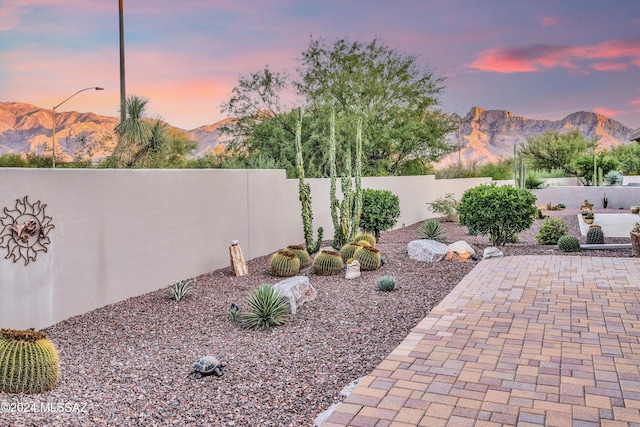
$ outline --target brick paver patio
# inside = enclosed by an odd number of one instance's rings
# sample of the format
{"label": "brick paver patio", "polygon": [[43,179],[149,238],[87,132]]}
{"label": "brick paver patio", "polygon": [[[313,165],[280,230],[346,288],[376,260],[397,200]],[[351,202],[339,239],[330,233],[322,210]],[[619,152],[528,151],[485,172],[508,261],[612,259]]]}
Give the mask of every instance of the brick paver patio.
{"label": "brick paver patio", "polygon": [[351,394],[328,418],[323,427],[350,426],[537,426],[640,426],[640,258],[549,256],[508,257],[481,261],[369,376],[365,377]]}

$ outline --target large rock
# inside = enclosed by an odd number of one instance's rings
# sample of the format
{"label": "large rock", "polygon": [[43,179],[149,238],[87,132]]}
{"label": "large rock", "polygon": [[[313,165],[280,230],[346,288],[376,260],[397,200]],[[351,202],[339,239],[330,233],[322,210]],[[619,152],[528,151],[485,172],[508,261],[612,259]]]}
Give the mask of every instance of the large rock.
{"label": "large rock", "polygon": [[410,259],[425,262],[439,262],[444,258],[449,251],[449,247],[445,244],[433,240],[423,239],[415,240],[408,243],[407,248],[408,254]]}
{"label": "large rock", "polygon": [[272,287],[280,294],[287,297],[289,299],[291,310],[291,314],[295,314],[297,312],[297,308],[307,302],[316,299],[317,293],[311,284],[307,276],[295,276],[277,283]]}
{"label": "large rock", "polygon": [[462,240],[460,240],[453,243],[448,246],[450,250],[458,254],[459,255],[463,254],[467,252],[471,255],[475,255],[475,250],[466,242]]}
{"label": "large rock", "polygon": [[488,247],[484,249],[483,256],[484,259],[496,257],[497,258],[503,257],[503,252],[501,251],[496,247]]}

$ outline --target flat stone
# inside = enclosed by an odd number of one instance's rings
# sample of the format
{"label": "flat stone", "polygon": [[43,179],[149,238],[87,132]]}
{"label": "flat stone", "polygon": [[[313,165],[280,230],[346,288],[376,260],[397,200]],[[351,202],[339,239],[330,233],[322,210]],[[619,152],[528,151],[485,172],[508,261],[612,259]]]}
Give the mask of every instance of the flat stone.
{"label": "flat stone", "polygon": [[449,247],[445,244],[433,240],[423,239],[418,239],[408,243],[407,247],[407,251],[410,259],[425,262],[439,262],[446,256],[449,251]]}
{"label": "flat stone", "polygon": [[291,314],[296,314],[298,308],[307,302],[316,299],[317,293],[311,284],[307,276],[295,276],[284,280],[274,285],[273,288],[281,295],[285,296],[289,299],[291,311]]}

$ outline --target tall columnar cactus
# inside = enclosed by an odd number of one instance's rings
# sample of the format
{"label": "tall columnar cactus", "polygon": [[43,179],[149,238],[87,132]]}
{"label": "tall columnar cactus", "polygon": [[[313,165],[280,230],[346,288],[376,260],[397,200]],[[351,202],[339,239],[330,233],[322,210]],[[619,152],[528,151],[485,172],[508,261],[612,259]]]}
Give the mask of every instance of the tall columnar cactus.
{"label": "tall columnar cactus", "polygon": [[308,253],[313,254],[317,252],[320,248],[322,243],[323,230],[322,226],[318,228],[318,238],[315,244],[313,242],[313,215],[311,205],[311,194],[310,185],[305,182],[304,166],[302,154],[301,134],[302,124],[302,117],[301,110],[298,108],[298,116],[295,139],[296,159],[296,163],[299,181],[299,196],[302,207],[302,212],[303,228],[306,246]]}
{"label": "tall columnar cactus", "polygon": [[39,331],[25,330],[0,329],[0,392],[19,393],[40,393],[52,389],[59,380],[59,360],[54,344],[50,341],[45,333]]}
{"label": "tall columnar cactus", "polygon": [[514,175],[515,187],[520,189],[525,188],[526,177],[525,176],[525,168],[522,156],[517,150],[517,145],[514,144]]}
{"label": "tall columnar cactus", "polygon": [[336,249],[340,248],[346,243],[352,240],[358,231],[362,207],[361,172],[362,140],[362,120],[360,117],[357,124],[356,147],[355,192],[352,188],[353,182],[351,160],[351,151],[347,149],[345,161],[345,172],[341,177],[341,187],[343,199],[340,203],[336,196],[336,181],[337,177],[336,158],[335,112],[332,111],[330,123],[329,155],[331,184],[330,189],[330,202],[331,214],[334,227],[334,240],[333,245]]}

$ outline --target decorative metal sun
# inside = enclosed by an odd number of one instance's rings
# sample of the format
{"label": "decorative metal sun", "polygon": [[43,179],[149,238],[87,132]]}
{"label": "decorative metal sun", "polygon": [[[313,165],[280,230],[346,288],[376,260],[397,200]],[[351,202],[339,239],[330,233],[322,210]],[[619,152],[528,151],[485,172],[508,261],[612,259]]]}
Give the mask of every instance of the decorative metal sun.
{"label": "decorative metal sun", "polygon": [[4,259],[12,258],[13,262],[18,262],[22,257],[25,266],[31,261],[35,261],[38,252],[47,252],[47,245],[51,243],[48,234],[54,227],[50,222],[52,218],[45,215],[45,210],[46,204],[42,204],[38,201],[32,204],[28,203],[28,198],[26,195],[22,200],[16,199],[15,209],[10,210],[6,207],[2,210],[6,216],[0,218],[0,223],[3,227],[0,233],[0,248],[7,248],[7,254]]}

